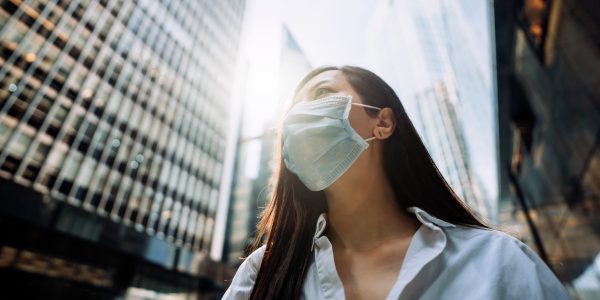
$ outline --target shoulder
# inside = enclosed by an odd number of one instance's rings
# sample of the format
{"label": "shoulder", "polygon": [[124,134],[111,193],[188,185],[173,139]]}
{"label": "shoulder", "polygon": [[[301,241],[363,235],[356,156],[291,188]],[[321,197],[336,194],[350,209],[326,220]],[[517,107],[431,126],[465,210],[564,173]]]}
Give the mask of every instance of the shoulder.
{"label": "shoulder", "polygon": [[244,261],[238,270],[239,273],[239,269],[242,269],[243,264],[245,269],[250,269],[255,273],[257,273],[261,263],[266,247],[267,246],[263,245],[252,252]]}
{"label": "shoulder", "polygon": [[446,229],[449,250],[464,264],[473,264],[476,270],[483,271],[488,275],[485,277],[495,282],[500,289],[499,294],[506,296],[500,298],[509,298],[513,296],[524,299],[570,299],[568,293],[551,269],[547,265],[531,248],[516,238],[498,230],[473,228],[462,226]]}
{"label": "shoulder", "polygon": [[445,230],[448,235],[454,238],[462,239],[466,240],[483,241],[494,241],[502,243],[517,244],[521,241],[508,234],[498,230],[494,229],[474,227],[459,225],[454,226],[456,227],[446,228]]}
{"label": "shoulder", "polygon": [[514,237],[499,230],[482,228],[475,228],[464,226],[458,226],[445,230],[449,242],[455,244],[463,250],[467,250],[471,248],[485,252],[493,252],[500,257],[522,256],[524,259],[528,258],[533,261],[539,259],[533,250],[521,241]]}
{"label": "shoulder", "polygon": [[483,259],[490,263],[494,262],[498,266],[505,263],[511,263],[516,260],[521,264],[534,264],[540,261],[537,255],[524,243],[512,236],[500,231],[492,229],[465,227],[467,226],[455,226],[457,227],[444,229],[448,240],[448,250],[459,255],[465,255],[473,259]]}
{"label": "shoulder", "polygon": [[263,245],[251,253],[240,266],[237,271],[230,285],[222,299],[249,299],[256,279],[265,250],[266,246]]}

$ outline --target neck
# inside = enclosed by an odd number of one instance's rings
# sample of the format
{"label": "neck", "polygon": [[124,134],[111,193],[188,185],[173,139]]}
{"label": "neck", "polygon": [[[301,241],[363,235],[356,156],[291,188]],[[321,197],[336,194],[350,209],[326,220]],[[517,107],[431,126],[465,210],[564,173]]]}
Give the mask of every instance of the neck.
{"label": "neck", "polygon": [[418,222],[412,215],[402,210],[397,203],[396,196],[382,169],[381,169],[372,176],[358,176],[357,181],[349,178],[341,178],[336,183],[326,190],[326,194],[328,205],[328,225],[327,234],[334,246],[343,248],[359,250],[372,248],[378,244],[387,240],[412,236],[418,227]]}

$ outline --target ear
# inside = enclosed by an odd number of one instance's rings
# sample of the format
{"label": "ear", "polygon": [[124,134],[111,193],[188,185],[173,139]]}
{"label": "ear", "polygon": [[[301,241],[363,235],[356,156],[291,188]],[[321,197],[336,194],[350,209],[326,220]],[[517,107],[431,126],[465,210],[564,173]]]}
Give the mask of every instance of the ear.
{"label": "ear", "polygon": [[393,112],[391,108],[384,108],[379,111],[377,125],[373,130],[373,134],[377,139],[382,140],[389,138],[393,133],[396,127],[396,123]]}

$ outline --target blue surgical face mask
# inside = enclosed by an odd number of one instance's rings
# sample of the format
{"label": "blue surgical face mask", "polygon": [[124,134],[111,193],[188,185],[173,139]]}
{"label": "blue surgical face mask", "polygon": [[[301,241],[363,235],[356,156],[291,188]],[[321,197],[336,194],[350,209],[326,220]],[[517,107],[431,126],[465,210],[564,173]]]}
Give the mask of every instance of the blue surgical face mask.
{"label": "blue surgical face mask", "polygon": [[351,106],[361,106],[371,109],[380,110],[380,108],[359,103],[352,103],[352,96],[331,96],[319,100],[297,103],[286,115],[283,121],[283,156],[286,167],[292,172],[312,191],[320,191],[328,187],[349,169],[363,151],[368,148],[370,140],[375,139],[375,137],[364,139],[351,127],[348,118]]}

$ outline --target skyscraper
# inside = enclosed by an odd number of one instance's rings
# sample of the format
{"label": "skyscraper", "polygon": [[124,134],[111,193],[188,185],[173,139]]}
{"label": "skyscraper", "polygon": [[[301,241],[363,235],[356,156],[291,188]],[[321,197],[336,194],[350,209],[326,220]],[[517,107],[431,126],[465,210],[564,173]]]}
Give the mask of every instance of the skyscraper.
{"label": "skyscraper", "polygon": [[[22,251],[30,251],[27,236],[40,234],[44,240],[49,232],[58,232],[66,241],[75,236],[86,241],[85,248],[97,255],[107,255],[106,248],[158,265],[165,269],[209,278],[215,275],[200,270],[210,246],[223,169],[227,123],[229,119],[227,103],[230,99],[245,1],[127,1],[119,0],[43,1],[15,1],[2,1],[0,9],[0,209],[4,218],[23,228],[33,224],[36,230],[23,229],[21,238],[12,236],[8,244],[13,244],[3,254],[14,252],[15,263],[8,264],[10,269],[46,274],[54,265],[30,269],[18,268]],[[132,271],[94,259],[94,255],[84,255],[79,263],[96,264],[98,269],[113,270],[105,279],[108,285],[122,287],[128,284],[119,274]],[[78,255],[71,250],[60,252],[36,245],[36,254],[48,257],[60,256],[68,262]],[[115,261],[128,260],[117,255]]]}
{"label": "skyscraper", "polygon": [[600,247],[600,92],[597,88],[600,84],[600,46],[599,42],[600,8],[597,1],[551,1],[528,0],[524,1],[493,1],[495,36],[495,68],[498,115],[499,165],[500,217],[505,228],[510,229],[537,251],[563,282],[571,283],[577,299],[597,299],[600,295],[599,259]]}
{"label": "skyscraper", "polygon": [[[273,173],[277,162],[273,160],[277,151],[277,135],[276,128],[279,115],[272,119],[263,121],[262,134],[242,135],[240,142],[236,164],[234,185],[231,197],[231,208],[229,213],[226,255],[231,263],[235,264],[241,262],[237,259],[244,256],[244,252],[248,247],[250,240],[254,238],[256,225],[260,213],[265,206],[271,192],[269,184],[269,180]],[[280,114],[290,104],[293,90],[302,77],[311,70],[311,65],[298,43],[287,26],[281,25],[282,36],[279,54],[278,63],[279,68],[277,77],[279,82],[273,85],[278,89],[277,98],[272,104]]]}
{"label": "skyscraper", "polygon": [[440,171],[458,195],[485,217],[494,220],[495,216],[495,205],[488,193],[485,183],[493,189],[495,182],[493,115],[490,85],[489,65],[476,48],[478,44],[472,40],[474,33],[455,2],[442,0],[408,1],[379,1],[371,18],[367,39],[370,61],[374,71],[382,76],[397,92]]}
{"label": "skyscraper", "polygon": [[489,216],[489,208],[479,188],[480,186],[473,175],[467,150],[462,125],[460,121],[460,117],[456,111],[457,95],[452,77],[441,79],[430,88],[416,95],[417,114],[422,137],[428,147],[428,151],[447,181],[458,195],[474,207],[481,216]]}

